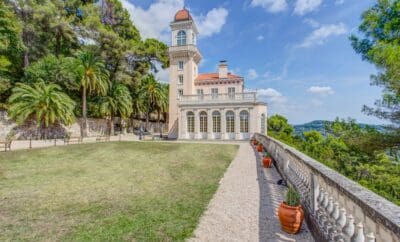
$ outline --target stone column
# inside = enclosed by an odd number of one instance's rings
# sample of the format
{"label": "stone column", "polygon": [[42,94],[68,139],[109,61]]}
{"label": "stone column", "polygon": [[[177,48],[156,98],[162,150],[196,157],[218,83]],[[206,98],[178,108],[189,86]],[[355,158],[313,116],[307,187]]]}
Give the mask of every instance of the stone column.
{"label": "stone column", "polygon": [[194,110],[195,116],[195,126],[194,124],[195,128],[195,134],[194,138],[197,139],[201,139],[200,126],[200,121],[199,110]]}
{"label": "stone column", "polygon": [[234,110],[235,114],[235,138],[236,140],[240,140],[242,139],[240,131],[240,110],[239,108],[235,108]]}
{"label": "stone column", "polygon": [[248,125],[249,123],[249,134],[250,138],[254,135],[256,127],[253,124],[254,121],[253,121],[255,113],[254,115],[254,108],[248,108],[249,116],[249,120]]}
{"label": "stone column", "polygon": [[226,134],[226,117],[225,112],[226,112],[224,108],[223,108],[219,110],[221,114],[221,139],[227,139]]}
{"label": "stone column", "polygon": [[207,111],[207,139],[214,139],[214,137],[212,135],[212,129],[213,131],[212,122],[212,111],[213,110],[209,109]]}
{"label": "stone column", "polygon": [[179,137],[177,138],[182,139],[187,139],[187,120],[186,113],[184,109],[183,108],[180,112],[179,123],[179,132],[178,130]]}

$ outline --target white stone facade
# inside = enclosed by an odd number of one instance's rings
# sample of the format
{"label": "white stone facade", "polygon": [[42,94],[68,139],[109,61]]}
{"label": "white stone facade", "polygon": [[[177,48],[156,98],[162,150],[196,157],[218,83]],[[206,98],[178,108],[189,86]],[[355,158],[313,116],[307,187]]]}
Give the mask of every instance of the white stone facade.
{"label": "white stone facade", "polygon": [[258,101],[256,93],[244,91],[244,78],[228,73],[228,67],[225,61],[221,61],[218,72],[198,74],[198,66],[202,57],[196,45],[196,41],[198,32],[195,24],[188,11],[184,9],[176,13],[174,21],[170,24],[172,32],[172,44],[169,49],[170,63],[169,117],[169,138],[188,139],[231,140],[247,140],[255,133],[266,133],[266,127],[267,107],[265,103]]}

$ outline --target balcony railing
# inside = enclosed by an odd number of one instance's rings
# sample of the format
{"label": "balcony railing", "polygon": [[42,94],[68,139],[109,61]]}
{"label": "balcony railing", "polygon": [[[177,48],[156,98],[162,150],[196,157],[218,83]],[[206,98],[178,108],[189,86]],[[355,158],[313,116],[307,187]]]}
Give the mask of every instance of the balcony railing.
{"label": "balcony railing", "polygon": [[236,93],[216,94],[194,95],[183,95],[179,97],[179,103],[182,104],[194,104],[215,103],[235,103],[252,102],[256,102],[257,100],[257,93],[255,92],[246,92],[242,93]]}
{"label": "balcony railing", "polygon": [[400,241],[400,207],[379,196],[351,180],[291,147],[267,136],[256,134],[255,138],[262,143],[268,152],[273,157],[275,166],[285,180],[296,188],[301,195],[303,208],[305,209],[307,221],[311,231],[317,241],[368,242],[389,242]]}

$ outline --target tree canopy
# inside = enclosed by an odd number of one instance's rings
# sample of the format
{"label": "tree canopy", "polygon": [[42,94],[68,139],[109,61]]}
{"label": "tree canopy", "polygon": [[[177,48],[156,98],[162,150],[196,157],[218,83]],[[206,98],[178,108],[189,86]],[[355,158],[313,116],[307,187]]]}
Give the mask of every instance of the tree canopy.
{"label": "tree canopy", "polygon": [[[86,117],[110,117],[109,111],[99,112],[99,105],[105,105],[104,99],[117,95],[124,95],[119,97],[124,103],[124,110],[112,110],[113,116],[127,119],[129,115],[139,117],[144,113],[159,112],[161,107],[152,104],[149,109],[139,105],[147,101],[143,95],[138,95],[139,91],[145,85],[141,83],[149,75],[158,71],[158,68],[167,68],[169,64],[167,45],[155,39],[142,39],[138,30],[130,19],[128,11],[124,8],[119,0],[92,1],[84,0],[41,0],[19,1],[8,0],[0,2],[0,109],[7,109],[7,104],[15,104],[16,100],[9,99],[13,89],[23,83],[34,88],[39,81],[43,87],[54,87],[53,84],[73,100],[76,104],[73,112],[75,116],[83,118],[83,135],[85,135]],[[164,89],[163,96],[167,95]]]}

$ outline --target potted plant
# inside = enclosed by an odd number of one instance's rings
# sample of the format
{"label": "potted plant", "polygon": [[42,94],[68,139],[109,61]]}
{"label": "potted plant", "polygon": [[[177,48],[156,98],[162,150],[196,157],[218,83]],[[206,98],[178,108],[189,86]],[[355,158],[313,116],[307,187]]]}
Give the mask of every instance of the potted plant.
{"label": "potted plant", "polygon": [[281,203],[278,209],[278,216],[281,224],[282,230],[290,234],[295,234],[299,232],[304,218],[304,212],[301,206],[300,201],[300,194],[291,186],[289,186],[286,196],[286,201]]}
{"label": "potted plant", "polygon": [[264,151],[263,150],[263,145],[260,143],[258,143],[257,147],[257,151],[260,152]]}
{"label": "potted plant", "polygon": [[258,143],[258,142],[254,137],[252,140],[252,143],[255,147]]}
{"label": "potted plant", "polygon": [[262,160],[263,164],[263,167],[268,168],[270,168],[272,164],[272,159],[268,152],[265,152]]}

